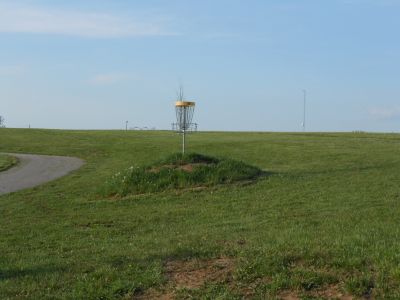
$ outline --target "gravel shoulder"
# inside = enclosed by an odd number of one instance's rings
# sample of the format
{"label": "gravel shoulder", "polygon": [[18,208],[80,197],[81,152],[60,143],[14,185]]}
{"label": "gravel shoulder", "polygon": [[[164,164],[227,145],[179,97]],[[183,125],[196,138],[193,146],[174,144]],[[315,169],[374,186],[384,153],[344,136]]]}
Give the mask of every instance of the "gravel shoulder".
{"label": "gravel shoulder", "polygon": [[40,155],[24,154],[4,153],[16,157],[19,161],[18,165],[6,171],[0,173],[0,195],[9,193],[37,186],[64,176],[71,172],[80,168],[85,163],[81,159],[72,157],[54,156]]}

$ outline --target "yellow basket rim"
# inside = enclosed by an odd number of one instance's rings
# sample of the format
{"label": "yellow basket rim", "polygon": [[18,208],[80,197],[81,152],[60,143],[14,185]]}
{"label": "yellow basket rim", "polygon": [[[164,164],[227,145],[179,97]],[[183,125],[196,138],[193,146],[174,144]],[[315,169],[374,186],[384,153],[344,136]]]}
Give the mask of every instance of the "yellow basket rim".
{"label": "yellow basket rim", "polygon": [[176,101],[175,104],[176,107],[190,107],[195,106],[195,102],[185,101]]}

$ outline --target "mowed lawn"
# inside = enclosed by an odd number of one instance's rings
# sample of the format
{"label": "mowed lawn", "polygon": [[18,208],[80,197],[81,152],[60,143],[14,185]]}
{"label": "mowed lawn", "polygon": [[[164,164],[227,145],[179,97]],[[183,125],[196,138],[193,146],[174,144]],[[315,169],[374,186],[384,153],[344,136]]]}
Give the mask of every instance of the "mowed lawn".
{"label": "mowed lawn", "polygon": [[188,147],[192,151],[208,155],[230,157],[257,166],[270,174],[253,183],[222,186],[216,188],[172,191],[119,198],[104,198],[99,191],[111,175],[125,168],[147,164],[180,150],[180,137],[174,133],[158,131],[72,131],[0,129],[0,152],[13,152],[77,156],[87,161],[78,172],[40,187],[0,197],[0,299],[139,299],[167,297],[181,299],[326,299],[332,298],[355,299],[400,299],[400,134],[309,133],[198,133],[188,136]]}

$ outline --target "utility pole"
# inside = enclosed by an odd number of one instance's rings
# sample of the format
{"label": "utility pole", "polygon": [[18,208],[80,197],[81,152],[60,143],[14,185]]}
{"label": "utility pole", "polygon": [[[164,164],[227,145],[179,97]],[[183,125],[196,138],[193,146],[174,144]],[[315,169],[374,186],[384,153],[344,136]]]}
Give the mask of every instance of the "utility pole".
{"label": "utility pole", "polygon": [[307,92],[304,88],[303,90],[303,98],[304,102],[303,111],[303,124],[302,122],[303,132],[307,131],[306,130],[306,104]]}
{"label": "utility pole", "polygon": [[125,126],[126,124],[125,128],[126,126],[126,131],[128,131],[128,122],[127,120]]}

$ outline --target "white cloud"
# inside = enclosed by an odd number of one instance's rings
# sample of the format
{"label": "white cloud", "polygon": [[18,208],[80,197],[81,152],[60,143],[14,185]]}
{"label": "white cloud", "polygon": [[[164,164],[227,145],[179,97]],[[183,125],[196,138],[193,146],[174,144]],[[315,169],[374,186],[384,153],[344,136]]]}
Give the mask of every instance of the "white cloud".
{"label": "white cloud", "polygon": [[400,107],[375,107],[369,109],[369,115],[375,119],[380,120],[386,120],[399,119],[400,117]]}
{"label": "white cloud", "polygon": [[129,79],[129,75],[124,73],[110,73],[106,74],[98,74],[89,80],[89,83],[95,85],[109,85],[121,82]]}
{"label": "white cloud", "polygon": [[86,37],[103,38],[128,37],[170,35],[163,27],[160,20],[141,21],[128,19],[114,15],[102,13],[95,13],[71,11],[32,7],[23,5],[5,4],[0,4],[0,32],[7,33],[53,34]]}

